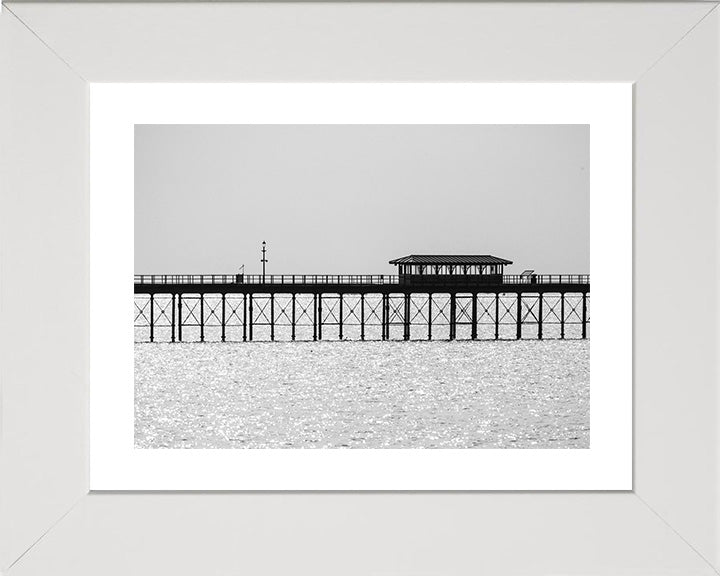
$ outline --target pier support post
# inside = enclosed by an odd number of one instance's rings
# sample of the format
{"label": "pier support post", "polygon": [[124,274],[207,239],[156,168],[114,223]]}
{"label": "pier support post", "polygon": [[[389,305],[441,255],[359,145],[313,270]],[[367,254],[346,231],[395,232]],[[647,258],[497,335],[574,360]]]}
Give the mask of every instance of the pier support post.
{"label": "pier support post", "polygon": [[243,294],[243,342],[247,341],[247,294]]}
{"label": "pier support post", "polygon": [[202,293],[200,296],[200,341],[204,343],[204,296]]}
{"label": "pier support post", "polygon": [[313,341],[317,341],[317,294],[313,294]]}
{"label": "pier support post", "polygon": [[291,315],[292,313],[291,322],[291,338],[294,342],[296,338],[296,294],[293,293],[291,299],[292,297],[292,302],[291,306],[292,310]]}
{"label": "pier support post", "polygon": [[270,293],[270,333],[271,341],[275,341],[275,326],[274,303],[274,294]]}
{"label": "pier support post", "polygon": [[539,305],[538,314],[538,339],[541,340],[543,339],[543,294],[539,292],[538,299],[538,307]]}
{"label": "pier support post", "polygon": [[381,296],[381,339],[383,342],[386,338],[385,337],[385,296],[383,293]]}
{"label": "pier support post", "polygon": [[411,315],[410,308],[411,298],[410,294],[405,293],[404,298],[404,326],[403,337],[405,341],[410,340],[410,313]]}
{"label": "pier support post", "polygon": [[252,341],[253,339],[253,296],[252,292],[249,296],[249,313],[248,324],[249,340]]}
{"label": "pier support post", "polygon": [[173,292],[172,296],[171,311],[171,342],[175,343],[175,335],[176,313],[175,307],[176,305],[176,296]]}
{"label": "pier support post", "polygon": [[564,291],[561,295],[561,302],[560,323],[561,329],[560,338],[563,339],[565,338],[565,294]]}
{"label": "pier support post", "polygon": [[477,337],[477,302],[478,294],[472,294],[471,319],[472,324],[471,329],[471,339],[476,341]]}
{"label": "pier support post", "polygon": [[343,317],[344,313],[343,300],[343,296],[341,292],[339,295],[339,340],[343,341]]}
{"label": "pier support post", "polygon": [[390,329],[389,324],[390,324],[389,317],[389,294],[383,294],[383,340],[389,340],[390,333]]}
{"label": "pier support post", "polygon": [[456,294],[452,293],[450,296],[450,332],[449,339],[453,341],[456,337]]}
{"label": "pier support post", "polygon": [[516,339],[520,340],[522,336],[522,298],[521,293],[517,292],[517,299],[516,322]]}
{"label": "pier support post", "polygon": [[500,321],[499,312],[499,293],[495,293],[495,340],[499,340],[499,325]]}
{"label": "pier support post", "polygon": [[432,314],[432,295],[430,292],[428,295],[428,341],[432,340],[432,319],[433,321]]}
{"label": "pier support post", "polygon": [[224,292],[222,295],[221,319],[221,341],[224,342],[226,341],[226,295]]}
{"label": "pier support post", "polygon": [[361,297],[360,305],[361,307],[360,311],[361,333],[361,340],[364,341],[365,339],[365,294],[361,294],[360,299]]}
{"label": "pier support post", "polygon": [[150,342],[154,342],[154,294],[150,294]]}
{"label": "pier support post", "polygon": [[318,340],[322,340],[322,295],[321,293],[317,295],[318,309],[318,325],[317,323],[318,329],[317,333],[318,337]]}
{"label": "pier support post", "polygon": [[182,294],[178,294],[177,297],[178,324],[178,341],[182,343]]}
{"label": "pier support post", "polygon": [[391,313],[390,294],[386,294],[386,340],[391,340]]}
{"label": "pier support post", "polygon": [[582,297],[582,339],[586,339],[587,335],[587,293],[583,292]]}

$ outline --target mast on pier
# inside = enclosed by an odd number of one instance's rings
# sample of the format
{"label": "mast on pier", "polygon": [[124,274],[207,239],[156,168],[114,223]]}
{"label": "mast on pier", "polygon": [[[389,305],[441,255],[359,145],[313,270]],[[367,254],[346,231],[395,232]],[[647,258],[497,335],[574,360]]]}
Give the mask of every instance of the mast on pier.
{"label": "mast on pier", "polygon": [[268,261],[266,258],[266,243],[264,240],[262,243],[262,256],[261,260],[262,266],[262,280],[264,284],[265,282],[266,268],[266,264]]}

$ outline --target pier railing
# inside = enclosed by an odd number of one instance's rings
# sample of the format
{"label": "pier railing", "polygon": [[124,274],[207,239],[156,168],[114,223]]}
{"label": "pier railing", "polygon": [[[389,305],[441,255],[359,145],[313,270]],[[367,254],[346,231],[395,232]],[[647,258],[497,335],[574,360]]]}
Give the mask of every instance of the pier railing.
{"label": "pier railing", "polygon": [[[223,274],[219,275],[134,275],[134,284],[250,284],[254,285],[273,284],[280,284],[284,285],[293,284],[339,284],[362,285],[391,285],[400,283],[400,277],[396,275],[250,275],[242,274],[232,275]],[[502,284],[589,284],[590,279],[589,275],[503,275]]]}
{"label": "pier railing", "polygon": [[387,284],[398,284],[398,275],[253,275],[241,274],[239,275],[135,275],[135,284],[376,284],[380,285]]}
{"label": "pier railing", "polygon": [[589,284],[590,280],[590,275],[533,275],[503,275],[503,283],[508,284]]}

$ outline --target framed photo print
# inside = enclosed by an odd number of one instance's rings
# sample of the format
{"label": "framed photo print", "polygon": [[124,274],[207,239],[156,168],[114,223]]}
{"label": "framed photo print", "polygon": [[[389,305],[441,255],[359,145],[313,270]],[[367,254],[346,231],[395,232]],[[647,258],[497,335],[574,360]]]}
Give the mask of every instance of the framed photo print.
{"label": "framed photo print", "polygon": [[536,3],[37,2],[20,0],[0,4],[0,534],[0,572],[13,576],[123,574],[349,574],[383,576],[494,574],[715,575],[720,568],[718,390],[718,90],[720,21],[716,2]]}
{"label": "framed photo print", "polygon": [[[96,86],[91,95],[92,276],[91,285],[92,358],[91,483],[103,489],[628,489],[631,485],[631,91],[628,85],[318,85]],[[590,291],[591,261],[593,280],[593,364],[590,360]],[[123,279],[134,260],[134,294]]]}

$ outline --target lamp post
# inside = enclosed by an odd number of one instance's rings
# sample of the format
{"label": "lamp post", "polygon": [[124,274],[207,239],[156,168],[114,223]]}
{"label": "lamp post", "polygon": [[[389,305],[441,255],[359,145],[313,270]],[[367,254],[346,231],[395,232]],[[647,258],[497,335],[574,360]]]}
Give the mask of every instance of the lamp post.
{"label": "lamp post", "polygon": [[266,264],[268,261],[266,258],[266,243],[264,240],[262,243],[262,256],[261,260],[262,266],[262,280],[264,284],[265,282],[266,268]]}

